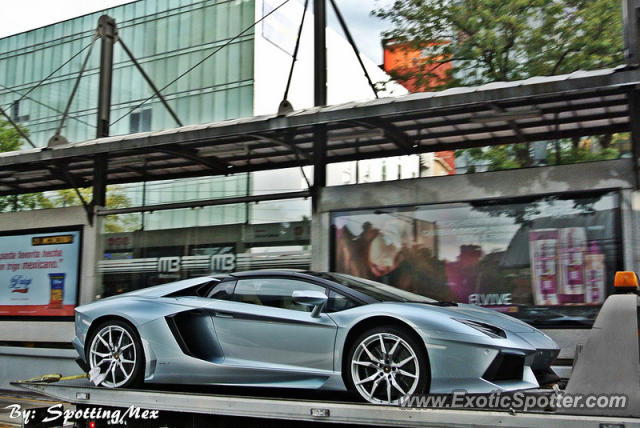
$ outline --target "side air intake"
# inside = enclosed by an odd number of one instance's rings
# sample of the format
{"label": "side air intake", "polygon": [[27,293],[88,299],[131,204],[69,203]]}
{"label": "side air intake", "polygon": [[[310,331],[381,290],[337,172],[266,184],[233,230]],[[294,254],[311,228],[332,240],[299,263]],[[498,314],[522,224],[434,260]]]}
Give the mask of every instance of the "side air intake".
{"label": "side air intake", "polygon": [[487,381],[494,382],[516,380],[522,380],[523,376],[525,358],[523,355],[507,354],[500,352],[495,358],[482,377]]}

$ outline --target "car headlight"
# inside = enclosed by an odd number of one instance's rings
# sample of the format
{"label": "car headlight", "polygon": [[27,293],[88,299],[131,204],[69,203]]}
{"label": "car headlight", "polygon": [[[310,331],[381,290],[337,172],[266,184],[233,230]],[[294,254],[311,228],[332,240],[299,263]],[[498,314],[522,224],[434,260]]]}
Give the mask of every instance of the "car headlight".
{"label": "car headlight", "polygon": [[505,331],[499,328],[492,325],[480,322],[463,319],[453,318],[454,320],[464,324],[477,330],[485,334],[490,337],[495,338],[506,338],[506,334]]}

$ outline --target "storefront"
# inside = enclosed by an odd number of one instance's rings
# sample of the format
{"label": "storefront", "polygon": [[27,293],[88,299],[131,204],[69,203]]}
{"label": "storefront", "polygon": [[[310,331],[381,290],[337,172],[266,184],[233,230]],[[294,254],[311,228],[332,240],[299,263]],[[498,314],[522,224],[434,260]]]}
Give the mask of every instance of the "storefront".
{"label": "storefront", "polygon": [[537,196],[533,197],[397,207],[381,207],[364,210],[331,212],[332,244],[331,265],[333,270],[379,281],[440,300],[477,304],[508,313],[538,326],[555,325],[562,326],[589,325],[612,288],[614,272],[622,267],[619,227],[620,220],[619,191]]}
{"label": "storefront", "polygon": [[233,224],[160,229],[118,233],[102,233],[100,237],[102,258],[97,261],[98,284],[95,297],[105,297],[168,282],[207,275],[214,275],[254,269],[275,268],[291,268],[308,269],[310,265],[310,221],[303,221],[256,224]]}
{"label": "storefront", "polygon": [[631,184],[622,172],[631,168],[626,160],[546,168],[542,172],[531,170],[508,171],[474,174],[472,182],[468,175],[409,180],[368,185],[328,187],[322,194],[323,212],[314,219],[325,238],[314,242],[314,251],[323,246],[327,255],[315,253],[322,260],[314,267],[333,270],[382,282],[438,300],[477,304],[510,314],[538,327],[568,329],[590,327],[601,305],[612,291],[613,277],[616,270],[637,268],[633,239],[636,235]]}

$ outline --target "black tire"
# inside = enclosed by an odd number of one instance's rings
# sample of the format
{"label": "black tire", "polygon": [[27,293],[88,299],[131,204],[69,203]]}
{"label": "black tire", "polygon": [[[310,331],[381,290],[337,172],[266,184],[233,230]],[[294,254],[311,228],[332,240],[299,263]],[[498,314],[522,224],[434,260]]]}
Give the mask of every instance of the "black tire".
{"label": "black tire", "polygon": [[[392,374],[386,373],[387,367],[391,371],[402,369],[393,367],[393,354],[388,364],[384,364],[382,370],[378,367],[361,367],[357,364],[355,369],[352,363],[356,352],[361,344],[375,336],[383,335],[383,343],[388,340],[391,345],[394,341],[393,336],[401,339],[405,343],[399,342],[402,348],[408,346],[414,354],[415,358],[406,363],[412,369],[417,369],[417,382],[409,381],[405,378],[412,379],[407,376],[396,373],[393,376],[398,386],[407,392],[411,389],[410,395],[425,394],[428,390],[431,375],[428,358],[424,345],[417,341],[408,329],[393,325],[387,325],[369,329],[361,333],[352,343],[345,355],[343,362],[343,375],[347,388],[362,400],[377,404],[397,404],[399,398],[402,394],[394,388],[395,397],[392,396],[392,401],[376,398],[379,392],[376,387],[372,397],[367,397],[361,388],[357,388],[354,379],[354,370],[357,370],[356,376],[363,380],[375,374],[392,376]],[[381,348],[379,343],[376,347],[372,341],[370,352],[376,357],[381,357]],[[410,351],[402,350],[406,354],[399,354],[398,346],[394,353],[398,359],[405,359],[411,356]],[[388,380],[384,379],[379,382],[386,384]],[[390,347],[385,345],[386,351],[391,351]],[[360,352],[359,358],[367,354]],[[375,378],[370,385],[373,389]]]}
{"label": "black tire", "polygon": [[[127,388],[136,387],[142,385],[144,380],[144,370],[145,364],[144,357],[144,353],[140,338],[136,330],[132,326],[125,322],[120,320],[107,320],[96,327],[92,332],[86,343],[85,351],[87,364],[90,370],[94,367],[94,361],[91,357],[91,351],[98,334],[103,333],[108,327],[112,327],[112,331],[117,332],[123,330],[129,335],[122,336],[126,339],[130,338],[132,346],[116,353],[116,358],[122,358],[122,361],[129,360],[133,360],[133,370],[129,367],[126,368],[131,371],[129,378],[123,378],[121,383],[110,381],[106,379],[100,386],[115,388]],[[119,339],[116,332],[114,343]],[[99,346],[106,348],[102,343]],[[120,371],[120,376],[124,376]],[[122,363],[126,365],[131,363]],[[111,383],[115,385],[108,385]]]}

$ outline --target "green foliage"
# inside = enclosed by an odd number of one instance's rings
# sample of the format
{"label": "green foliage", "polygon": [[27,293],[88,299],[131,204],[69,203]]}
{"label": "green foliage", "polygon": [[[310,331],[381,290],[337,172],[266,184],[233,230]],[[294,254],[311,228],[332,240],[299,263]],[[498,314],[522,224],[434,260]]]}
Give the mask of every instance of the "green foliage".
{"label": "green foliage", "polygon": [[[560,164],[565,164],[585,162],[616,159],[619,157],[620,153],[616,148],[607,148],[597,152],[593,152],[584,148],[565,148],[567,147],[561,149]],[[549,151],[547,159],[547,164],[552,165],[558,164],[556,155],[554,151]]]}
{"label": "green foliage", "polygon": [[54,207],[50,200],[41,193],[31,193],[29,194],[24,194],[12,196],[6,196],[0,197],[0,212],[29,210],[50,208]]}
{"label": "green foliage", "polygon": [[[22,138],[18,131],[6,121],[0,120],[0,152],[6,152],[15,151],[20,149],[22,145]],[[20,127],[26,135],[29,135],[26,128]]]}
{"label": "green foliage", "polygon": [[[621,151],[619,147],[625,143],[626,139],[619,133],[611,136],[589,137],[575,141],[564,139],[548,145],[546,164],[551,165],[567,164],[615,159],[619,158]],[[486,165],[489,171],[496,171],[521,168],[531,166],[528,158],[523,155],[528,149],[527,144],[514,144],[510,145],[501,145],[482,148],[463,149],[456,151],[456,156],[461,156],[465,151],[474,163]],[[602,143],[597,141],[605,138],[610,141],[607,147],[603,147]],[[475,168],[468,172],[474,174]]]}
{"label": "green foliage", "polygon": [[518,80],[532,76],[569,73],[581,69],[595,69],[623,63],[623,50],[620,2],[609,0],[416,0],[397,0],[388,6],[372,11],[375,16],[391,21],[393,29],[383,34],[385,38],[408,43],[425,51],[420,69],[414,77],[420,82],[434,82],[433,68],[446,64],[451,64],[450,76],[433,89],[464,85],[473,85],[496,81]]}
{"label": "green foliage", "polygon": [[[52,203],[40,193],[26,194],[12,196],[6,196],[0,197],[0,212],[9,211],[14,211],[27,209],[50,208]],[[7,121],[0,120],[0,152],[7,152],[20,150],[23,143],[20,133]],[[21,130],[27,135],[29,135],[29,130],[21,126]]]}
{"label": "green foliage", "polygon": [[506,145],[494,146],[488,149],[476,148],[467,150],[472,160],[480,163],[487,164],[490,171],[494,171],[520,168],[528,165],[529,159],[524,153],[529,151],[525,144],[514,144],[512,145]]}
{"label": "green foliage", "polygon": [[[139,220],[139,216],[132,214],[124,215],[112,215],[104,217],[103,227],[105,233],[116,233],[139,230],[140,225]],[[130,207],[131,203],[130,199],[122,190],[120,186],[115,185],[107,187],[106,208],[114,209]],[[65,189],[57,192],[57,197],[54,206],[61,207],[81,205],[81,201],[74,189]],[[92,188],[84,188],[78,190],[86,202],[90,201],[92,197]]]}

